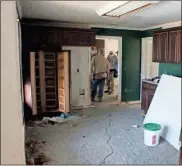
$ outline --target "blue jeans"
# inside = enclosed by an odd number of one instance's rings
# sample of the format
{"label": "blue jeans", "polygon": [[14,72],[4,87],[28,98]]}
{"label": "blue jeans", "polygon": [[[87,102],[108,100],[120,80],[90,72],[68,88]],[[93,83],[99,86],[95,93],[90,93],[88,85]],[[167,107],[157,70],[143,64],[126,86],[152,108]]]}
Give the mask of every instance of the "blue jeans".
{"label": "blue jeans", "polygon": [[104,79],[96,80],[92,80],[92,86],[91,97],[93,101],[97,93],[97,87],[99,87],[98,93],[98,97],[101,98],[103,97],[103,94],[105,82],[105,77]]}

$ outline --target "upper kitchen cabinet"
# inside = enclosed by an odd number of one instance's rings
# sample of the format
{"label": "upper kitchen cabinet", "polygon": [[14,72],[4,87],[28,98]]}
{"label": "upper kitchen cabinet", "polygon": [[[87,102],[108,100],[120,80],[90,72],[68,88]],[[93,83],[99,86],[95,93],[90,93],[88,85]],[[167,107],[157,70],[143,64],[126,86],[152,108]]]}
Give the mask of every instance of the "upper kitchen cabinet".
{"label": "upper kitchen cabinet", "polygon": [[159,42],[160,34],[159,33],[155,33],[153,36],[153,54],[152,58],[153,62],[157,62],[162,60],[161,59],[159,52]]}
{"label": "upper kitchen cabinet", "polygon": [[44,49],[44,48],[46,49],[47,47],[56,49],[61,48],[61,46],[59,38],[59,31],[55,29],[51,28],[47,27],[49,28],[43,28],[41,32],[40,43],[41,43],[40,47]]}
{"label": "upper kitchen cabinet", "polygon": [[169,34],[169,61],[172,62],[177,63],[181,63],[182,60],[180,59],[182,58],[181,55],[181,30],[173,30],[175,31],[170,31]]}
{"label": "upper kitchen cabinet", "polygon": [[162,30],[155,32],[154,31],[153,38],[153,62],[166,63],[181,63],[181,32],[180,28],[182,27],[176,27],[178,28],[174,28]]}
{"label": "upper kitchen cabinet", "polygon": [[22,33],[23,47],[24,49],[28,49],[30,51],[36,51],[40,50],[49,51],[57,51],[57,52],[61,51],[63,45],[64,46],[87,46],[87,47],[91,46],[95,46],[96,41],[95,37],[95,33],[93,30],[89,29],[68,28],[58,27],[38,26],[33,25],[22,24]]}
{"label": "upper kitchen cabinet", "polygon": [[178,36],[177,41],[178,39],[178,50],[177,63],[181,63],[182,61],[182,56],[181,53],[182,55],[181,49],[182,45],[181,40],[182,36],[181,35],[182,30],[179,30],[177,36]]}
{"label": "upper kitchen cabinet", "polygon": [[70,30],[65,30],[65,32],[64,30],[62,34],[61,32],[62,38],[62,45],[73,46],[94,46],[96,41],[95,38],[95,33],[91,31],[87,31],[86,29],[86,31]]}
{"label": "upper kitchen cabinet", "polygon": [[163,32],[161,33],[155,33],[153,36],[153,62],[166,62],[168,54],[168,32]]}
{"label": "upper kitchen cabinet", "polygon": [[39,28],[32,26],[27,27],[23,26],[22,27],[22,37],[23,43],[22,41],[23,48],[25,48],[29,50],[30,51],[34,51],[39,50],[40,44],[40,28]]}

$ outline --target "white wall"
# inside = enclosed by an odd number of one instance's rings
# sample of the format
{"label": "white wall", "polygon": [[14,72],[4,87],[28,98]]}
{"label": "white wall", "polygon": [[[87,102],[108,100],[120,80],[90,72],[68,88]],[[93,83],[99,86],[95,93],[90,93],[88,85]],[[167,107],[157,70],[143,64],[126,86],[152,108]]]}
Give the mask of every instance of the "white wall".
{"label": "white wall", "polygon": [[[71,80],[72,84],[71,88],[72,96],[71,100],[72,108],[77,108],[88,107],[90,104],[90,96],[89,77],[89,55],[90,57],[89,47],[79,47],[63,46],[63,50],[71,50]],[[80,93],[83,89],[85,91],[85,95],[80,95]],[[77,69],[79,69],[79,72],[77,72]]]}
{"label": "white wall", "polygon": [[114,39],[104,39],[105,41],[105,56],[107,57],[108,56],[110,51],[113,51],[114,53],[118,51],[118,40]]}
{"label": "white wall", "polygon": [[20,73],[20,69],[18,49],[17,30],[17,16],[16,5],[15,1],[1,1],[1,164],[25,164],[24,133],[24,129],[22,113],[22,103],[21,92]]}

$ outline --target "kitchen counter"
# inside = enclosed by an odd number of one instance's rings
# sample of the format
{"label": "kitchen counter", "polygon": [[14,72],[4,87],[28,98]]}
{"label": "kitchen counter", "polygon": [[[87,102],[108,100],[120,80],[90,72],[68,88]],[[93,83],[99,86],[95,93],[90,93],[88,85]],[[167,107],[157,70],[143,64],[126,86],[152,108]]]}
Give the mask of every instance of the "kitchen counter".
{"label": "kitchen counter", "polygon": [[152,84],[159,85],[157,84],[159,83],[155,82],[149,80],[143,79],[142,82],[150,83]]}

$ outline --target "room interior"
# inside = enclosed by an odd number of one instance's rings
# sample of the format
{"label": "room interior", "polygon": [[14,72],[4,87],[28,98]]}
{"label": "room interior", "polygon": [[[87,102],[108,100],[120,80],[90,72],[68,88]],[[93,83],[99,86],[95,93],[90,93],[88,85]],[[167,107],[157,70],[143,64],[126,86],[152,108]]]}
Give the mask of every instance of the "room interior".
{"label": "room interior", "polygon": [[[1,160],[2,164],[36,164],[40,165],[47,164],[96,164],[100,165],[109,164],[178,164],[180,143],[179,143],[181,116],[181,22],[181,1],[127,1],[89,1],[85,3],[78,1],[1,1],[1,27],[2,85],[1,138],[2,147]],[[119,99],[120,103],[110,104],[106,102],[101,108],[90,105],[89,68],[90,47],[95,46],[97,36],[113,36],[123,39],[117,47],[121,47],[120,69],[122,76],[119,82],[119,91],[122,95]],[[23,85],[28,77],[30,78],[33,101],[33,114],[39,114],[43,112],[51,112],[50,106],[55,110],[66,114],[71,111],[71,115],[62,117],[60,114],[52,117],[45,116],[40,119],[34,119],[25,123],[25,117]],[[156,74],[148,75],[141,79],[142,39],[152,37],[152,50],[150,40],[150,48],[146,51],[148,56],[152,51],[152,63],[158,63],[158,67],[155,71]],[[149,147],[145,143],[145,135],[144,124],[152,122],[158,123],[163,128],[158,146]],[[156,137],[150,137],[151,143],[156,141]],[[141,101],[141,105],[135,103]],[[137,10],[132,11],[133,7]],[[124,104],[120,101],[127,102]]]}

